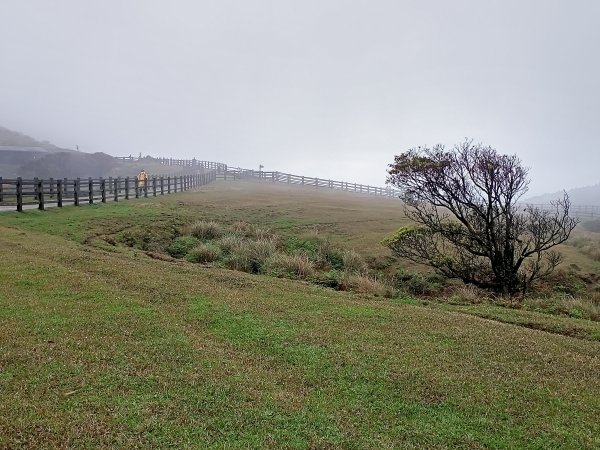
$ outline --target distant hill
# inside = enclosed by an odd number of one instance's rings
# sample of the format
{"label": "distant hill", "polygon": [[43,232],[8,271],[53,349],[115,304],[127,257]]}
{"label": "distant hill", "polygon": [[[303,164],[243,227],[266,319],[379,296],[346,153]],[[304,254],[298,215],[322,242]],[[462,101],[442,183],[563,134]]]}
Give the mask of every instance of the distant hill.
{"label": "distant hill", "polygon": [[[600,183],[594,185],[572,189],[567,192],[573,205],[600,205]],[[559,191],[554,193],[541,195],[528,198],[523,203],[543,204],[547,204],[562,197],[564,191]]]}
{"label": "distant hill", "polygon": [[46,152],[70,152],[74,150],[59,147],[54,145],[47,141],[39,141],[25,134],[0,126],[0,150],[3,150],[3,146],[7,150],[15,150],[16,148],[39,149]]}

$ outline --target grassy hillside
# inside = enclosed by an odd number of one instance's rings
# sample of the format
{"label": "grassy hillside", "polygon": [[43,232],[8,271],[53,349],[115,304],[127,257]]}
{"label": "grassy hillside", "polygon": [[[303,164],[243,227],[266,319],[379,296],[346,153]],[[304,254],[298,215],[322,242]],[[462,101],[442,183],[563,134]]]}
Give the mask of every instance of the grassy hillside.
{"label": "grassy hillside", "polygon": [[[172,259],[158,252],[122,245],[117,236],[144,231],[159,243],[199,217],[229,224],[239,220],[272,228],[285,237],[302,237],[306,232],[326,234],[340,246],[356,249],[374,261],[388,257],[378,241],[404,221],[397,201],[267,184],[218,182],[197,192],[95,206],[0,214],[0,280],[0,447],[245,448],[593,448],[600,446],[600,378],[600,327],[597,322],[486,305],[456,305],[403,297],[389,299],[336,291],[304,282],[244,273]],[[571,247],[571,258],[594,269],[597,261]]]}

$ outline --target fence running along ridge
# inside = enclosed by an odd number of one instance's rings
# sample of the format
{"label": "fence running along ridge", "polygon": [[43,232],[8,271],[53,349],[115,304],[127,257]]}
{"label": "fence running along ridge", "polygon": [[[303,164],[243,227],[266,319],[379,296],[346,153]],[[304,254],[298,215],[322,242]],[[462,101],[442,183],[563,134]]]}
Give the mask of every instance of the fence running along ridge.
{"label": "fence running along ridge", "polygon": [[385,197],[398,197],[401,191],[387,187],[385,188],[349,182],[337,181],[325,178],[309,177],[274,171],[256,171],[252,170],[235,168],[235,169],[230,168],[226,171],[218,174],[218,179],[229,179],[252,178],[285,184],[321,188],[325,188]]}
{"label": "fence running along ridge", "polygon": [[183,175],[160,175],[150,176],[145,183],[139,182],[138,177],[119,177],[76,179],[43,179],[24,180],[20,177],[16,179],[4,179],[0,176],[0,206],[16,206],[17,211],[22,211],[24,206],[31,205],[37,206],[38,210],[44,210],[48,204],[54,204],[59,207],[69,203],[78,206],[83,203],[93,204],[97,202],[105,203],[109,200],[117,202],[122,199],[146,197],[162,195],[190,190],[207,184],[217,179],[217,170],[210,170],[206,172]]}
{"label": "fence running along ridge", "polygon": [[[589,218],[600,217],[600,206],[594,205],[570,205],[569,210],[569,214],[571,217],[584,218]],[[533,204],[524,202],[526,203],[519,204],[522,206],[531,206],[537,209],[545,211],[556,211],[556,205],[550,204]]]}
{"label": "fence running along ridge", "polygon": [[153,157],[135,157],[131,156],[119,157],[115,158],[122,161],[149,161],[166,166],[184,167],[186,168],[201,169],[216,170],[219,174],[227,170],[227,166],[226,164],[210,161],[204,161],[195,159],[181,159],[165,158],[161,157],[157,158]]}
{"label": "fence running along ridge", "polygon": [[275,171],[258,171],[236,167],[230,167],[226,164],[217,162],[194,159],[183,159],[144,157],[140,157],[126,156],[117,158],[124,161],[150,161],[167,166],[180,166],[188,168],[198,168],[216,170],[218,179],[231,180],[242,178],[254,178],[293,185],[313,186],[319,188],[325,188],[385,197],[397,197],[402,193],[399,190],[388,187],[379,187],[350,182],[332,180],[326,178],[310,177]]}

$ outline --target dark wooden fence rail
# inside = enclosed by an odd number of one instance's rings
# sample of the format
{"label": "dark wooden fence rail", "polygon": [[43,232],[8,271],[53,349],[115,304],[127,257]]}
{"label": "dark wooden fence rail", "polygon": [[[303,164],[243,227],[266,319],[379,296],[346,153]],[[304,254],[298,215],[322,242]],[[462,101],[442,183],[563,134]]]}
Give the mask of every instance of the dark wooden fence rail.
{"label": "dark wooden fence rail", "polygon": [[92,204],[96,202],[117,201],[125,199],[155,196],[187,191],[207,184],[217,179],[216,169],[191,174],[181,175],[157,175],[149,177],[146,183],[140,182],[137,177],[112,177],[95,179],[91,178],[83,179],[41,179],[25,180],[21,178],[13,179],[4,179],[0,176],[0,206],[15,206],[17,211],[22,211],[25,205],[36,205],[38,209],[43,210],[49,203],[61,207],[65,204],[71,204],[78,206],[83,203]]}

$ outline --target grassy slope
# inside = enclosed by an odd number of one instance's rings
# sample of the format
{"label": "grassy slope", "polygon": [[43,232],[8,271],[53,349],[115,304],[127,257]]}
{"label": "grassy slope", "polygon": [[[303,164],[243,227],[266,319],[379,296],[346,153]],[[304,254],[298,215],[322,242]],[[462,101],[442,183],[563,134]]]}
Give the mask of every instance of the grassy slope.
{"label": "grassy slope", "polygon": [[108,247],[95,237],[141,223],[170,226],[202,216],[269,224],[291,234],[316,225],[352,246],[380,254],[372,245],[402,220],[395,203],[385,200],[368,201],[348,195],[243,184],[216,184],[196,193],[91,207],[0,215],[0,280],[0,447],[56,447],[61,446],[168,447],[327,447],[364,448],[418,447],[591,448],[600,446],[600,379],[600,344],[491,321],[452,311],[360,297],[296,282],[152,259],[135,250]]}

